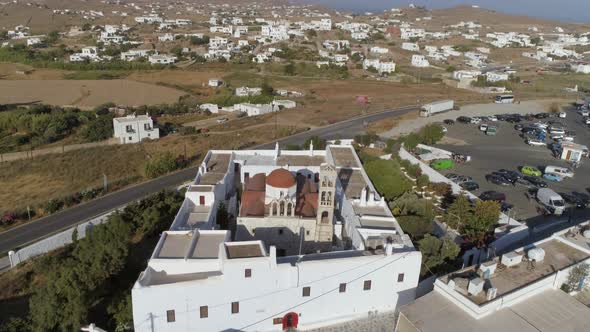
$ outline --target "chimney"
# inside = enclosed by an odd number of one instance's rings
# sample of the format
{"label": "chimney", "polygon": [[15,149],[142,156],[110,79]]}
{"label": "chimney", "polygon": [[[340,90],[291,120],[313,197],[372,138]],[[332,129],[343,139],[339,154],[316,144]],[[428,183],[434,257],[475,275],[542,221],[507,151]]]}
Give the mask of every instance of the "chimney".
{"label": "chimney", "polygon": [[361,192],[360,203],[361,206],[366,206],[367,198],[367,192],[366,188],[367,187],[363,188]]}
{"label": "chimney", "polygon": [[279,156],[280,152],[279,145],[278,141],[277,143],[276,141],[275,148],[274,160],[277,160]]}
{"label": "chimney", "polygon": [[314,155],[313,142],[314,141],[310,141],[309,155],[312,156]]}

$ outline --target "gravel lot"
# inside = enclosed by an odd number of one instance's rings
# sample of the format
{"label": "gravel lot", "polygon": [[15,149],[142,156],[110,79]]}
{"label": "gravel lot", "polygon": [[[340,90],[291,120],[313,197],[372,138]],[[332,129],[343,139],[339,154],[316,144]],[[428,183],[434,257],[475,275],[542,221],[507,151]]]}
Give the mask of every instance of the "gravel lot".
{"label": "gravel lot", "polygon": [[[480,185],[480,190],[473,192],[477,195],[488,190],[493,190],[505,193],[507,197],[507,202],[514,204],[513,215],[520,220],[526,220],[531,222],[539,220],[537,209],[537,204],[534,199],[527,199],[526,195],[527,189],[520,185],[505,187],[486,182],[485,175],[500,169],[518,170],[519,166],[526,165],[538,166],[542,171],[544,166],[550,165],[567,167],[568,163],[553,157],[551,152],[547,147],[526,145],[512,124],[504,122],[495,122],[494,125],[498,127],[498,134],[494,136],[487,136],[478,130],[477,125],[471,124],[458,124],[447,126],[449,141],[458,141],[466,143],[461,145],[440,144],[436,147],[472,156],[472,161],[466,164],[460,165],[442,173],[455,173],[470,176]],[[575,170],[575,178],[565,178],[562,182],[545,181],[557,192],[570,192],[575,191],[587,193],[587,189],[590,185],[590,162],[585,158],[579,168]],[[586,125],[582,123],[582,117],[573,110],[567,110],[567,119],[552,119],[558,120],[569,130],[575,131],[577,135],[575,141],[581,144],[590,145],[590,131]],[[590,215],[588,209],[583,210],[579,209],[571,212],[575,218]],[[503,113],[515,113],[514,109],[527,106],[523,103],[509,108],[503,108]],[[527,113],[532,113],[540,109],[533,104],[528,104],[530,109],[523,111]],[[445,118],[451,118],[448,113]]]}
{"label": "gravel lot", "polygon": [[460,116],[476,116],[493,115],[505,113],[517,113],[521,114],[546,112],[551,101],[526,101],[519,104],[496,104],[492,103],[484,104],[477,104],[464,106],[458,111],[451,111],[425,118],[416,118],[403,121],[398,125],[387,132],[380,135],[384,137],[395,137],[413,132],[428,124],[432,123],[441,122],[445,119],[455,119]]}

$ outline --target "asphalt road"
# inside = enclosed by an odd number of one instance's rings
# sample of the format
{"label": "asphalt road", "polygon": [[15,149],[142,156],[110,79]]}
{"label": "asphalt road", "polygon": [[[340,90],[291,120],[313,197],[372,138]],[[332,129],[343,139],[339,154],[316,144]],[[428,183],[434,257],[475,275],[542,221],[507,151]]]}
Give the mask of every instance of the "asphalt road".
{"label": "asphalt road", "polygon": [[[14,228],[0,234],[0,253],[19,248],[102,214],[131,202],[138,200],[152,193],[181,184],[194,178],[198,169],[197,167],[192,167],[150,181],[144,182],[104,196],[94,200]],[[300,133],[278,140],[279,144],[301,144],[307,139],[314,136],[318,136],[325,139],[331,139],[352,137],[357,134],[363,132],[365,124],[383,119],[392,116],[397,116],[417,111],[417,107],[410,106],[358,117],[319,128]],[[257,149],[274,148],[276,142],[272,142],[253,147]]]}

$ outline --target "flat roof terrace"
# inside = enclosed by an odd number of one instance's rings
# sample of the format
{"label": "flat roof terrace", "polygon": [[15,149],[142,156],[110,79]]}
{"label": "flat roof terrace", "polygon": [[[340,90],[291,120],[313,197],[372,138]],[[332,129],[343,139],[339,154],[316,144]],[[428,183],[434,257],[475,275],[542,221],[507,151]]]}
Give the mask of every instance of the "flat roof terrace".
{"label": "flat roof terrace", "polygon": [[335,166],[337,167],[360,168],[361,166],[357,161],[354,154],[352,148],[348,147],[340,147],[330,146],[329,148],[331,152],[332,158],[333,156]]}
{"label": "flat roof terrace", "polygon": [[[565,268],[588,258],[590,255],[558,240],[553,239],[535,246],[545,251],[545,256],[542,262],[538,262],[524,261],[517,265],[512,267],[499,267],[491,276],[489,280],[491,287],[497,288],[497,298],[521,288]],[[468,269],[462,270],[442,277],[441,281],[448,284],[449,280],[454,279],[456,284],[455,289],[475,304],[480,305],[489,302],[486,298],[486,292],[481,292],[477,295],[468,295],[467,290],[468,281],[464,282],[470,275],[475,273],[475,266]]]}

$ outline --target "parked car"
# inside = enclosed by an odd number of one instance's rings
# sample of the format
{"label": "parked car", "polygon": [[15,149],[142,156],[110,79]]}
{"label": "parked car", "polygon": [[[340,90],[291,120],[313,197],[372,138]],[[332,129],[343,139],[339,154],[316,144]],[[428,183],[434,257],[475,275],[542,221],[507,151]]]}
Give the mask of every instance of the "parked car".
{"label": "parked car", "polygon": [[431,167],[436,170],[447,169],[448,169],[454,166],[454,164],[453,160],[447,159],[440,159],[435,161],[431,164]]}
{"label": "parked car", "polygon": [[560,117],[558,118],[566,118],[567,114],[564,112],[559,112],[558,116]]}
{"label": "parked car", "polygon": [[524,127],[522,124],[516,124],[514,127],[514,129],[518,131],[522,131]]}
{"label": "parked car", "polygon": [[590,206],[590,195],[589,195],[585,193],[576,192],[572,192],[572,196],[573,195],[579,199],[584,205],[586,207]]}
{"label": "parked car", "polygon": [[446,178],[452,181],[453,181],[460,176],[460,175],[453,173],[449,173],[445,175]]}
{"label": "parked car", "polygon": [[574,206],[577,208],[585,208],[586,206],[582,200],[576,196],[572,194],[568,193],[559,193],[561,197],[565,200],[565,202]]}
{"label": "parked car", "polygon": [[538,139],[533,138],[529,138],[525,140],[525,143],[531,146],[545,146],[546,144],[545,142]]}
{"label": "parked car", "polygon": [[586,109],[582,109],[578,112],[583,116],[590,116],[590,110]]}
{"label": "parked car", "polygon": [[485,177],[486,181],[497,185],[506,186],[512,185],[512,183],[503,177],[498,175],[492,174],[487,174]]}
{"label": "parked car", "polygon": [[485,132],[486,135],[491,136],[495,136],[497,133],[497,127],[493,126],[488,126],[487,130]]}
{"label": "parked car", "polygon": [[488,116],[488,120],[494,122],[498,121],[498,118],[496,116],[492,115],[490,116]]}
{"label": "parked car", "polygon": [[549,173],[547,173],[542,176],[542,177],[547,180],[555,182],[560,182],[564,179],[563,178],[555,174]]}
{"label": "parked car", "polygon": [[488,129],[488,125],[484,123],[485,124],[480,124],[479,126],[479,130],[484,132]]}
{"label": "parked car", "polygon": [[224,118],[220,118],[215,121],[218,123],[224,123],[228,121],[229,119],[225,117]]}
{"label": "parked car", "polygon": [[547,183],[544,181],[538,178],[539,177],[531,176],[528,175],[523,177],[523,179],[527,181],[531,184],[537,187],[541,188],[545,188],[547,187]]}
{"label": "parked car", "polygon": [[453,180],[452,181],[457,184],[460,184],[466,182],[472,181],[472,178],[468,176],[459,176]]}
{"label": "parked car", "polygon": [[484,201],[495,201],[502,202],[506,200],[506,194],[495,191],[486,191],[479,196],[480,199]]}
{"label": "parked car", "polygon": [[470,123],[473,124],[478,124],[482,121],[481,118],[477,117],[472,117]]}
{"label": "parked car", "polygon": [[523,166],[521,169],[521,173],[531,176],[541,176],[542,174],[542,172],[537,168],[533,166]]}
{"label": "parked car", "polygon": [[501,207],[500,205],[501,212],[505,213],[511,210],[514,206],[515,205],[505,202],[501,202]]}
{"label": "parked car", "polygon": [[446,119],[442,122],[447,125],[451,125],[455,124],[455,121],[451,119]]}
{"label": "parked car", "polygon": [[522,174],[516,171],[503,169],[501,169],[497,172],[503,174],[507,174],[516,179],[518,179],[522,178]]}
{"label": "parked car", "polygon": [[460,186],[464,189],[468,191],[474,191],[479,190],[479,184],[473,181],[468,181],[460,184]]}
{"label": "parked car", "polygon": [[472,119],[469,117],[465,116],[461,116],[457,118],[457,122],[464,123],[470,123]]}
{"label": "parked car", "polygon": [[544,170],[546,174],[548,173],[557,175],[561,177],[574,177],[574,172],[568,168],[564,167],[552,166],[546,166]]}

